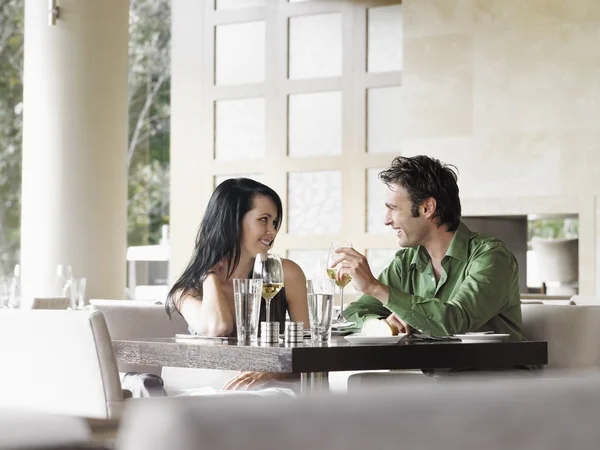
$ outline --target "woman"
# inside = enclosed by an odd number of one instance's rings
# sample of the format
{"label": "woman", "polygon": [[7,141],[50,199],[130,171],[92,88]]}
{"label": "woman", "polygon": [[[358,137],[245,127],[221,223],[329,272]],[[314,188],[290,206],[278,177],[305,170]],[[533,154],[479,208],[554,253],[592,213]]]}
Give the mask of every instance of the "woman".
{"label": "woman", "polygon": [[[235,334],[235,313],[233,289],[233,278],[251,278],[255,254],[267,252],[272,246],[281,224],[282,212],[282,203],[277,193],[267,186],[250,179],[238,178],[224,181],[216,188],[211,197],[197,235],[194,252],[188,266],[169,292],[166,304],[167,313],[171,316],[174,311],[178,311],[197,334],[212,336],[230,336]],[[304,274],[298,265],[291,260],[283,259],[284,287],[271,301],[271,312],[273,320],[280,322],[280,330],[284,325],[287,310],[292,320],[309,324],[305,278]],[[246,371],[226,385],[226,389],[247,388],[276,377],[273,375]],[[260,321],[265,321],[265,302],[261,301]]]}

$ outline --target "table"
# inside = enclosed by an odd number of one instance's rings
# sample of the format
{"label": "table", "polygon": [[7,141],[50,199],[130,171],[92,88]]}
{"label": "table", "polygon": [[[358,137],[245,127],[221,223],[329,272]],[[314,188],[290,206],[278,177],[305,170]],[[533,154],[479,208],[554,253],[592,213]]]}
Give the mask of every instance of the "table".
{"label": "table", "polygon": [[263,344],[239,345],[235,339],[220,341],[193,339],[179,340],[168,338],[113,340],[113,346],[118,362],[128,364],[230,370],[288,373],[300,373],[302,390],[307,391],[321,387],[326,383],[328,371],[400,369],[457,368],[475,368],[498,369],[529,365],[546,365],[548,360],[547,343],[542,341],[467,343],[452,341],[419,341],[405,337],[397,344],[382,344],[354,345],[340,337],[332,337],[331,342],[325,345],[314,344],[306,340],[301,344]]}

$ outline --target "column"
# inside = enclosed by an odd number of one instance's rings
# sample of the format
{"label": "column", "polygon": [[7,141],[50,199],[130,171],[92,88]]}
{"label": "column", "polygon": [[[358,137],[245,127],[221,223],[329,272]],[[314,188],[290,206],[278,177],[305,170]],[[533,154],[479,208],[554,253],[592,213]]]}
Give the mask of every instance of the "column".
{"label": "column", "polygon": [[88,278],[87,298],[123,298],[126,272],[127,183],[126,154],[128,134],[127,89],[128,55],[128,0],[59,0],[60,16],[55,26],[48,25],[48,1],[26,0],[25,7],[23,163],[22,192],[21,255],[23,291],[23,301],[25,305],[35,296],[53,295],[56,285],[56,265],[71,264],[75,275]]}

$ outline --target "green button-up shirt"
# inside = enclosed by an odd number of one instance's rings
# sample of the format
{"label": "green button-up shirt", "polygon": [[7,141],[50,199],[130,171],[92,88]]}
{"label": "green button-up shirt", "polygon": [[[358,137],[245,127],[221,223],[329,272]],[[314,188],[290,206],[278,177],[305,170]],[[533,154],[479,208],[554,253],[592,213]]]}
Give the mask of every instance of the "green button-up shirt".
{"label": "green button-up shirt", "polygon": [[442,273],[437,284],[429,255],[423,247],[401,249],[387,268],[379,275],[379,281],[388,286],[390,291],[388,303],[384,306],[379,300],[364,294],[344,311],[344,317],[362,326],[365,319],[373,317],[384,318],[393,312],[414,328],[430,335],[444,335],[486,331],[510,334],[513,339],[523,340],[519,286],[518,265],[514,256],[500,240],[471,231],[461,222],[442,261]]}

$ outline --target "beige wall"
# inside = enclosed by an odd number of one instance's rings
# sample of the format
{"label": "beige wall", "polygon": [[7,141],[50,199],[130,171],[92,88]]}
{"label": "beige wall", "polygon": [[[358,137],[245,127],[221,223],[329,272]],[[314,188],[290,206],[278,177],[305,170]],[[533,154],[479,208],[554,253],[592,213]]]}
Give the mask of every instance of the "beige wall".
{"label": "beige wall", "polygon": [[600,239],[600,222],[597,218],[600,168],[600,0],[404,0],[404,56],[403,89],[405,113],[402,152],[408,155],[426,153],[456,165],[461,173],[459,178],[465,215],[575,212],[580,215],[580,291],[591,294],[600,292],[597,257]]}

